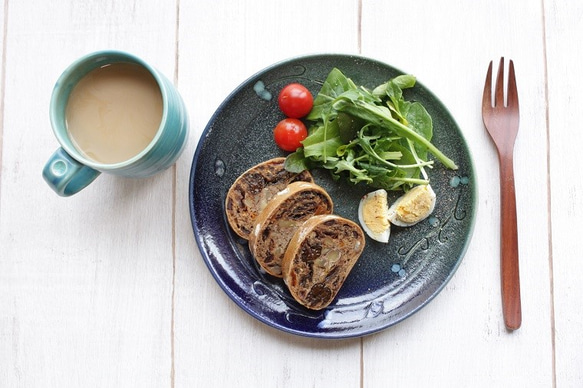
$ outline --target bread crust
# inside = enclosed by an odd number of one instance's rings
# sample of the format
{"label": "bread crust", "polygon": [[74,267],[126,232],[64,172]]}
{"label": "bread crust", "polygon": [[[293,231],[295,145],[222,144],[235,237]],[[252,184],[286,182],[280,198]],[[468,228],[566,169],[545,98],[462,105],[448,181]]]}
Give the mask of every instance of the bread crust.
{"label": "bread crust", "polygon": [[275,194],[284,189],[291,183],[297,181],[313,182],[313,178],[309,171],[304,171],[298,174],[287,171],[284,167],[285,157],[280,157],[265,161],[252,167],[247,170],[237,178],[230,188],[226,196],[225,203],[225,209],[228,222],[232,229],[236,234],[244,239],[248,239],[256,219],[259,214]]}
{"label": "bread crust", "polygon": [[365,236],[359,225],[352,221],[336,215],[323,215],[310,218],[298,228],[289,243],[282,261],[282,272],[283,278],[291,294],[297,302],[310,309],[317,310],[325,308],[333,301],[344,282],[360,256],[365,246]]}
{"label": "bread crust", "polygon": [[277,277],[282,277],[281,268],[281,263],[290,239],[300,225],[313,216],[324,214],[331,214],[333,210],[333,201],[325,190],[316,184],[308,182],[293,182],[272,198],[257,218],[253,230],[249,235],[249,248],[252,254],[263,269],[268,273]]}

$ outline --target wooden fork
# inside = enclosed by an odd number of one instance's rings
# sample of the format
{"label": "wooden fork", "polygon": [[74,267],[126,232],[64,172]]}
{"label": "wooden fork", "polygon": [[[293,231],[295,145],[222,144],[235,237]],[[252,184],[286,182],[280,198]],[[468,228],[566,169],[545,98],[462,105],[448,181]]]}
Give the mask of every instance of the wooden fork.
{"label": "wooden fork", "polygon": [[519,125],[519,105],[513,60],[509,60],[507,95],[505,104],[504,97],[504,58],[502,57],[499,64],[495,89],[494,99],[492,103],[492,60],[489,65],[483,93],[482,110],[483,122],[497,148],[500,167],[501,223],[501,280],[502,302],[505,325],[508,330],[515,330],[519,328],[522,320],[521,307],[519,273],[519,264],[517,220],[515,190],[513,166],[513,154],[514,144]]}

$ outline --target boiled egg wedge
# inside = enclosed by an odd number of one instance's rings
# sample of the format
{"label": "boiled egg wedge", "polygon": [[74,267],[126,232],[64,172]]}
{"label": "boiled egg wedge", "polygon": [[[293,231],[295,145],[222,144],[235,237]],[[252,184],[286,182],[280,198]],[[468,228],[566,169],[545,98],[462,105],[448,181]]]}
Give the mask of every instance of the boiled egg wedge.
{"label": "boiled egg wedge", "polygon": [[388,209],[388,220],[395,225],[405,227],[412,226],[425,219],[433,212],[436,201],[436,194],[429,184],[416,186],[408,191],[394,202]]}
{"label": "boiled egg wedge", "polygon": [[363,229],[369,237],[377,241],[385,243],[389,242],[390,232],[390,225],[388,215],[388,205],[387,192],[383,189],[379,189],[363,196],[360,201],[358,211],[358,215],[360,223]]}

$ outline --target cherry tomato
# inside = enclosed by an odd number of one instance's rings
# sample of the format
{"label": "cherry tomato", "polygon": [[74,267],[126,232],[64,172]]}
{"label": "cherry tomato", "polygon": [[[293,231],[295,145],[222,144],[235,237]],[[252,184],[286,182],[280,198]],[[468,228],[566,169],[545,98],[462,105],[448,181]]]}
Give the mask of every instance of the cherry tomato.
{"label": "cherry tomato", "polygon": [[307,115],[311,111],[313,104],[313,97],[307,88],[298,83],[293,83],[284,87],[281,91],[278,98],[278,103],[281,110],[287,117],[294,118],[301,118]]}
{"label": "cherry tomato", "polygon": [[277,145],[282,149],[286,151],[294,151],[301,146],[301,141],[307,137],[307,130],[303,122],[298,119],[292,118],[286,118],[279,122],[274,129],[274,138]]}

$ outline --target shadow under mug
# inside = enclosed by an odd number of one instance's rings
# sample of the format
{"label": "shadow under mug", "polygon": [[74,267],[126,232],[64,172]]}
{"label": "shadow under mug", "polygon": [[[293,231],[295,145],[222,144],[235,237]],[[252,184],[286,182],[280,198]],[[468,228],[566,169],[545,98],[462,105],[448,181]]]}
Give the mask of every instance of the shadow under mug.
{"label": "shadow under mug", "polygon": [[[89,54],[81,58],[68,67],[59,78],[54,88],[50,105],[50,117],[52,128],[60,146],[45,164],[42,175],[50,187],[61,196],[71,196],[89,185],[102,173],[134,178],[142,178],[151,176],[166,169],[174,164],[184,149],[189,131],[189,123],[187,111],[181,96],[171,82],[162,74],[139,58],[126,52],[107,50]],[[143,150],[133,157],[123,162],[111,164],[101,163],[88,158],[76,148],[68,134],[65,113],[70,93],[80,80],[94,69],[119,62],[136,64],[146,69],[154,78],[159,87],[162,97],[163,108],[160,126],[152,141]]]}

